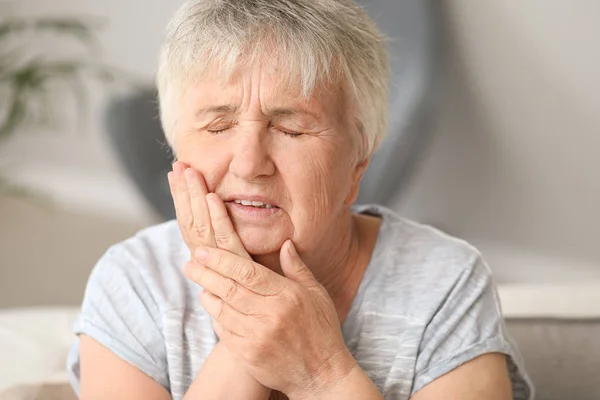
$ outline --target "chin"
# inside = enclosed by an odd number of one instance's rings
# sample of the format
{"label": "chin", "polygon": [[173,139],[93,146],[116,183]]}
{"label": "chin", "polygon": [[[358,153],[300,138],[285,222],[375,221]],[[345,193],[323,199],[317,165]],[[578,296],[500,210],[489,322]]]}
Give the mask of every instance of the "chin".
{"label": "chin", "polygon": [[239,227],[237,231],[241,241],[248,253],[253,256],[259,256],[271,254],[279,252],[283,244],[288,238],[276,229],[272,230],[263,228],[257,228]]}

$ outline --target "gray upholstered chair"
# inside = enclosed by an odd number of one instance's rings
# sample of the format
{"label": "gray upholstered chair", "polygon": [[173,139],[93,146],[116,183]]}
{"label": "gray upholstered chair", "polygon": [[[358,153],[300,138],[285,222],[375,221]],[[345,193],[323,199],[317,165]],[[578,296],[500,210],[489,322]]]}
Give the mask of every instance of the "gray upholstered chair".
{"label": "gray upholstered chair", "polygon": [[436,1],[418,0],[358,0],[359,4],[363,5],[389,40],[388,47],[390,51],[391,77],[389,111],[389,132],[381,147],[373,157],[362,181],[357,203],[376,203],[386,205],[390,204],[394,196],[399,195],[424,147],[428,143],[430,114],[432,107],[441,56]]}
{"label": "gray upholstered chair", "polygon": [[[363,180],[357,202],[387,204],[399,193],[422,149],[427,140],[429,130],[427,124],[434,87],[434,79],[439,57],[437,27],[438,23],[432,1],[416,0],[359,0],[389,38],[392,72],[390,99],[390,124],[388,136],[372,160]],[[115,100],[109,106],[107,116],[108,130],[115,149],[132,180],[155,210],[165,219],[171,219],[174,215],[166,178],[172,159],[172,155],[165,143],[159,122],[154,90],[150,90]]]}
{"label": "gray upholstered chair", "polygon": [[174,218],[175,214],[166,175],[171,169],[173,158],[172,152],[167,144],[159,119],[159,113],[155,90],[149,89],[145,91],[140,91],[114,100],[109,104],[106,117],[109,136],[115,150],[122,164],[132,181],[144,197],[161,218],[168,220]]}

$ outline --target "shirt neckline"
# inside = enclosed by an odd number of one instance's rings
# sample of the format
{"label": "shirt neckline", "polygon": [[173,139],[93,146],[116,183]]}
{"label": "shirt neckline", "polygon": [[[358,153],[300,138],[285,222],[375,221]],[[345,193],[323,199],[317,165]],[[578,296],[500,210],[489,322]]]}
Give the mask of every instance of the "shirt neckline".
{"label": "shirt neckline", "polygon": [[377,276],[377,271],[380,267],[381,263],[377,260],[382,252],[384,245],[384,233],[388,228],[390,221],[389,214],[385,208],[377,205],[361,205],[352,207],[352,211],[358,214],[374,215],[381,218],[381,222],[374,247],[369,261],[363,275],[356,294],[352,302],[351,306],[341,327],[342,333],[346,343],[352,335],[351,330],[355,329],[356,325],[356,320],[364,302],[366,292],[370,286],[371,281]]}

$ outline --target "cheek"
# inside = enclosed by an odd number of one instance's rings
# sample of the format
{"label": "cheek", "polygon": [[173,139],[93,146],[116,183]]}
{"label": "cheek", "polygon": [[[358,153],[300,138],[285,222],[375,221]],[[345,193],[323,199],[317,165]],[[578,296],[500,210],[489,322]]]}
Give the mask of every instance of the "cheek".
{"label": "cheek", "polygon": [[308,148],[301,151],[289,151],[284,164],[285,171],[281,171],[292,201],[292,211],[299,224],[308,224],[312,225],[324,222],[335,215],[336,211],[344,205],[344,201],[350,186],[350,177],[348,164],[343,155],[341,149],[330,146],[314,146],[314,148]]}
{"label": "cheek", "polygon": [[226,173],[229,165],[227,155],[225,148],[219,141],[213,140],[208,140],[199,134],[191,134],[187,136],[183,135],[177,143],[177,156],[178,160],[185,163],[202,174],[207,184],[209,191],[214,191],[220,181]]}

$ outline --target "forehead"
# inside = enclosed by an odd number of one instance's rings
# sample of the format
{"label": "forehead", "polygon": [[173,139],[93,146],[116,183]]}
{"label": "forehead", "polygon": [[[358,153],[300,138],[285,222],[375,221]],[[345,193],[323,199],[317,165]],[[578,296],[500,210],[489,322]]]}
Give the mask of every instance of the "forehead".
{"label": "forehead", "polygon": [[259,105],[264,114],[276,110],[280,114],[294,114],[294,109],[319,119],[326,119],[337,118],[346,114],[346,104],[343,86],[336,82],[321,83],[309,91],[304,91],[300,79],[294,79],[285,69],[278,66],[265,63],[248,68],[239,68],[231,74],[224,73],[217,67],[210,67],[191,85],[186,88],[185,103],[192,108],[194,113],[201,113],[207,110],[224,113],[243,108],[250,108],[254,105]]}

